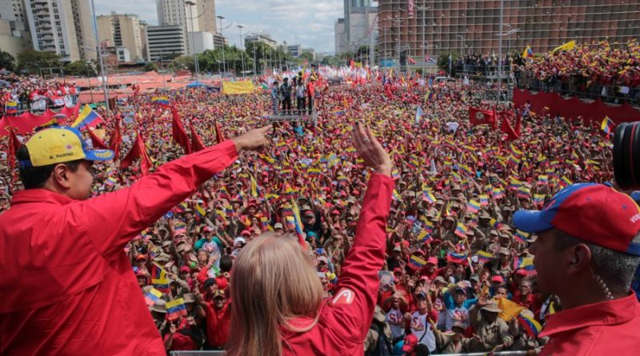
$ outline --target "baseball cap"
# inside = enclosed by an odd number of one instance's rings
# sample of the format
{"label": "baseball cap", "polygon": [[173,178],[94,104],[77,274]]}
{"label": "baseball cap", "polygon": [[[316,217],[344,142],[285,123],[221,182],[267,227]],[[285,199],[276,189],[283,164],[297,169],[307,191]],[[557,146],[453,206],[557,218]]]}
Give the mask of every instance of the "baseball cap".
{"label": "baseball cap", "polygon": [[25,143],[25,145],[30,157],[29,161],[21,160],[20,165],[24,167],[28,166],[37,167],[78,160],[101,161],[111,160],[114,155],[113,151],[102,149],[90,149],[84,142],[80,132],[74,128],[63,126],[45,129],[37,132]]}
{"label": "baseball cap", "polygon": [[517,228],[525,232],[536,233],[555,228],[569,235],[605,248],[633,255],[640,256],[640,244],[631,242],[640,230],[640,207],[627,195],[619,192],[612,188],[601,184],[579,183],[568,186],[557,193],[542,210],[519,210],[514,214],[513,221]]}

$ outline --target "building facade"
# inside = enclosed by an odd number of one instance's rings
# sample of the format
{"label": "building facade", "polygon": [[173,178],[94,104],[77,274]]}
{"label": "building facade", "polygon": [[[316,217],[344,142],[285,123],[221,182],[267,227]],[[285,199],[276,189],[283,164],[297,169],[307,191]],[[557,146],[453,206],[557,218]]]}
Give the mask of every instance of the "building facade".
{"label": "building facade", "polygon": [[301,45],[297,44],[293,44],[295,45],[288,45],[286,48],[287,53],[293,57],[298,57],[302,52],[302,50]]}
{"label": "building facade", "polygon": [[[136,15],[120,14],[116,14],[112,13],[111,15],[102,15],[97,17],[98,33],[99,40],[102,46],[121,48],[126,48],[128,52],[127,58],[135,62],[145,61],[143,33],[139,19]],[[122,57],[118,56],[119,60]]]}
{"label": "building facade", "polygon": [[30,47],[30,39],[25,8],[23,0],[4,0],[0,2],[0,48],[15,57],[24,50]]}
{"label": "building facade", "polygon": [[[344,16],[340,24],[340,18],[334,26],[336,33],[336,54],[347,52],[356,52],[360,47],[364,46],[375,45],[377,18],[377,1],[367,0],[344,0]],[[344,31],[340,38],[338,38],[338,30]],[[340,51],[338,51],[338,43],[340,43]]]}
{"label": "building facade", "polygon": [[345,23],[344,18],[340,18],[335,21],[334,27],[334,39],[335,53],[336,55],[344,53],[347,51],[347,42],[345,30]]}
{"label": "building facade", "polygon": [[274,49],[278,47],[278,42],[274,40],[267,34],[253,34],[245,37],[245,48],[250,44],[254,42],[261,42],[266,44],[272,48]]}
{"label": "building facade", "polygon": [[215,0],[199,0],[197,7],[197,15],[193,16],[197,16],[199,20],[199,30],[204,32],[208,32],[214,34],[218,32],[216,19]]}
{"label": "building facade", "polygon": [[192,54],[199,54],[207,50],[214,50],[214,34],[207,32],[189,32],[189,40],[191,44]]}
{"label": "building facade", "polygon": [[[378,6],[378,32],[377,49],[381,60],[397,60],[410,57],[418,63],[441,54],[469,54],[498,55],[502,37],[502,53],[521,53],[526,46],[530,45],[534,53],[544,52],[570,40],[575,40],[582,43],[607,39],[611,42],[625,42],[632,38],[637,38],[640,31],[640,3],[636,1],[614,0],[512,0],[508,1],[492,0],[380,0]],[[501,18],[503,26],[500,32]]]}
{"label": "building facade", "polygon": [[171,60],[176,57],[187,54],[186,38],[184,28],[180,25],[171,25],[167,26],[148,26],[146,31],[147,33],[147,39],[150,61],[164,61]]}

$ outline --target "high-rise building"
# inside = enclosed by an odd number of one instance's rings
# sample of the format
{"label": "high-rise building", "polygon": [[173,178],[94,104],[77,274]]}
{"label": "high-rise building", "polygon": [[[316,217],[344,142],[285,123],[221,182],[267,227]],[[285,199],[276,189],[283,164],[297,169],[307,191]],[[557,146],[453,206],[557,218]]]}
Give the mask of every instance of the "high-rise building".
{"label": "high-rise building", "polygon": [[0,49],[6,51],[15,57],[22,51],[30,46],[30,40],[26,18],[26,14],[23,1],[21,0],[4,0],[0,2]]}
{"label": "high-rise building", "polygon": [[187,53],[186,38],[183,26],[179,25],[169,25],[167,26],[148,26],[146,31],[149,55],[151,61],[164,61],[169,60]]}
{"label": "high-rise building", "polygon": [[61,56],[63,61],[74,61],[79,59],[90,60],[96,58],[96,47],[94,30],[91,23],[92,15],[89,0],[24,0],[26,14],[34,49],[42,51],[52,51]]}
{"label": "high-rise building", "polygon": [[[382,60],[397,60],[411,56],[418,64],[427,56],[434,56],[451,53],[462,55],[469,54],[497,55],[499,51],[499,40],[502,36],[502,53],[521,51],[528,45],[532,46],[533,53],[544,52],[568,41],[588,42],[607,39],[611,42],[625,42],[632,38],[637,38],[640,31],[640,3],[636,1],[612,0],[489,0],[485,1],[467,0],[380,0],[378,7],[378,33],[377,49]],[[501,18],[503,24],[500,32]]]}
{"label": "high-rise building", "polygon": [[335,21],[334,27],[334,36],[335,54],[337,55],[343,53],[347,51],[347,40],[345,30],[345,23],[344,18],[340,18]]}
{"label": "high-rise building", "polygon": [[293,44],[295,45],[287,45],[286,49],[287,53],[293,57],[298,57],[302,52],[302,50],[301,45],[297,44]]}
{"label": "high-rise building", "polygon": [[198,17],[199,21],[200,31],[207,32],[214,34],[218,32],[216,25],[217,25],[216,19],[215,0],[199,0],[197,7],[197,15],[194,12],[194,16]]}
{"label": "high-rise building", "polygon": [[108,47],[125,48],[128,50],[129,58],[133,61],[141,61],[145,60],[143,40],[140,21],[136,15],[120,14],[113,13],[110,15],[97,16],[98,31],[98,35],[101,45]]}
{"label": "high-rise building", "polygon": [[363,46],[368,46],[373,42],[375,46],[377,12],[376,1],[368,0],[344,0],[344,40],[345,46],[342,52],[354,52]]}
{"label": "high-rise building", "polygon": [[[199,0],[156,0],[156,2],[158,21],[160,26],[169,25],[180,25],[184,27],[186,32],[196,32],[200,31],[199,18],[196,12],[199,7],[200,9]],[[194,9],[188,9],[191,7],[189,3],[193,4]]]}

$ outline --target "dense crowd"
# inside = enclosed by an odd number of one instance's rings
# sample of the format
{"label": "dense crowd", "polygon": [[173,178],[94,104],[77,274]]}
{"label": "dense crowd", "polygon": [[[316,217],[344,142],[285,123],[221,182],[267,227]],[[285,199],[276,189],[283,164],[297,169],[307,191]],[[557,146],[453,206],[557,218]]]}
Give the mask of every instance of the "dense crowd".
{"label": "dense crowd", "polygon": [[71,105],[75,104],[77,97],[77,89],[74,83],[69,83],[62,81],[56,81],[44,80],[37,76],[23,77],[12,73],[0,74],[0,115],[5,114],[10,115],[30,110],[35,111],[40,111],[44,110],[48,107],[55,108],[59,108],[65,105]]}
{"label": "dense crowd", "polygon": [[[536,349],[546,342],[536,336],[547,315],[563,308],[556,296],[539,294],[528,244],[532,237],[511,227],[511,215],[517,208],[540,208],[559,188],[578,181],[604,182],[611,179],[609,143],[599,129],[599,123],[584,122],[579,118],[559,118],[523,109],[513,116],[521,117],[519,136],[515,139],[498,128],[469,123],[469,107],[495,108],[474,98],[476,84],[444,83],[431,87],[416,78],[380,74],[366,85],[349,84],[315,91],[313,97],[318,116],[315,122],[285,122],[276,124],[272,132],[273,144],[261,152],[242,155],[230,168],[208,180],[196,194],[181,203],[130,243],[126,249],[140,286],[168,350],[221,349],[229,337],[231,272],[234,258],[246,243],[266,232],[301,234],[308,245],[327,296],[331,296],[343,262],[351,244],[369,174],[347,138],[355,121],[370,126],[393,158],[396,184],[388,227],[387,261],[381,274],[378,306],[363,348],[367,355],[384,355],[387,348],[394,354],[413,354]],[[145,171],[139,164],[120,166],[139,134],[154,168],[184,154],[185,149],[176,143],[172,122],[177,116],[195,139],[197,135],[207,146],[265,123],[274,109],[272,91],[231,97],[192,89],[171,92],[169,106],[153,104],[151,95],[134,95],[108,115],[99,109],[106,122],[93,133],[107,142],[120,133],[119,161],[94,164],[96,173],[95,195],[134,183]],[[5,164],[1,168],[0,211],[9,208],[12,191],[19,188],[14,175]],[[510,106],[498,106],[497,111],[514,111]],[[2,141],[2,152],[7,152],[7,140]],[[279,101],[284,91],[274,90]]]}

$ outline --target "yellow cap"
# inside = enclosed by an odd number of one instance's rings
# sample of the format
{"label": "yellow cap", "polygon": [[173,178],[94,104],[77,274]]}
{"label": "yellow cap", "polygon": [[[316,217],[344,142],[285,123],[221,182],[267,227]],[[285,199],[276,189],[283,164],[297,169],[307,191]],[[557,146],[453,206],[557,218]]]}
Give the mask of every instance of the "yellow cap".
{"label": "yellow cap", "polygon": [[56,127],[42,130],[37,132],[27,141],[25,145],[29,154],[30,160],[29,164],[34,167],[45,166],[54,164],[79,160],[109,160],[113,158],[113,151],[109,150],[91,150],[86,147],[78,130],[68,127]]}

